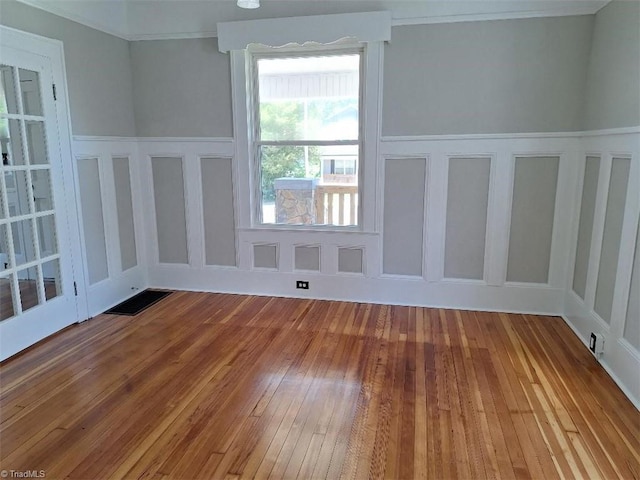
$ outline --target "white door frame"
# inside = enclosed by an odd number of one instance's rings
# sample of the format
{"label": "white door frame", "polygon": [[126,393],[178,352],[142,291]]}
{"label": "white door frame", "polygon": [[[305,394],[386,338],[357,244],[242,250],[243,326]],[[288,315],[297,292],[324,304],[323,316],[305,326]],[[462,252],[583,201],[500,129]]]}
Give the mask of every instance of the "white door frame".
{"label": "white door frame", "polygon": [[[58,130],[54,133],[60,144],[48,146],[50,150],[57,148],[61,163],[63,205],[57,205],[55,209],[63,214],[57,218],[67,220],[58,222],[58,229],[66,231],[66,245],[60,244],[59,249],[70,253],[70,259],[77,295],[75,312],[68,312],[74,318],[52,319],[50,331],[44,335],[51,334],[67,325],[85,320],[89,317],[88,313],[82,250],[80,240],[80,227],[77,206],[77,195],[76,191],[77,179],[71,140],[71,124],[63,44],[61,41],[47,38],[0,25],[0,43],[4,46],[33,55],[37,55],[48,58],[51,69],[52,79],[55,86],[56,100],[54,109],[56,121],[52,127]],[[22,335],[20,341],[9,344],[2,342],[3,350],[0,354],[0,360],[9,357],[41,339]],[[42,79],[44,92],[48,91],[46,85],[47,79]],[[71,296],[75,292],[68,292]]]}

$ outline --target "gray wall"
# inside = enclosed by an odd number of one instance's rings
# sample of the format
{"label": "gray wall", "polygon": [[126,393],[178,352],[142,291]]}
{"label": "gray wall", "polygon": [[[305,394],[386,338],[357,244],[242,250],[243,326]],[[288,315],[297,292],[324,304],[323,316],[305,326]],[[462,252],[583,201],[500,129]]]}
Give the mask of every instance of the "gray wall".
{"label": "gray wall", "polygon": [[630,168],[630,158],[613,158],[611,172],[605,217],[604,230],[601,249],[594,308],[603,320],[610,324],[613,302],[621,240]]}
{"label": "gray wall", "polygon": [[640,350],[640,296],[638,293],[640,290],[640,227],[637,233],[631,284],[630,288],[625,325],[624,336],[636,349]]}
{"label": "gray wall", "polygon": [[133,108],[133,96],[129,49],[129,42],[113,36],[12,0],[0,0],[0,24],[43,36],[64,41],[64,46],[73,134],[80,135],[136,136]]}
{"label": "gray wall", "polygon": [[169,263],[188,264],[188,243],[186,225],[183,167],[182,159],[178,157],[152,157],[152,172],[154,192],[159,261],[161,263]]}
{"label": "gray wall", "polygon": [[483,279],[484,271],[485,242],[490,180],[491,157],[478,157],[476,158],[450,158],[449,163],[446,223],[446,237],[444,272],[445,277],[452,278]]}
{"label": "gray wall", "polygon": [[99,163],[98,158],[92,158],[78,161],[79,194],[82,207],[82,219],[85,238],[86,255],[89,284],[93,284],[105,279],[109,276],[102,202],[100,182]]}
{"label": "gray wall", "polygon": [[124,271],[137,265],[137,254],[135,232],[135,223],[133,205],[129,159],[128,157],[122,157],[118,158],[113,158],[113,164],[114,184],[116,196],[116,202],[121,259],[121,268]]}
{"label": "gray wall", "polygon": [[579,220],[579,226],[576,251],[576,257],[574,269],[573,289],[583,300],[585,297],[587,278],[595,211],[598,182],[600,170],[600,157],[588,156],[585,163],[584,178]]}
{"label": "gray wall", "polygon": [[393,27],[391,42],[385,48],[383,135],[463,134],[565,131],[582,130],[583,109],[592,29],[594,16],[569,17],[545,18]]}
{"label": "gray wall", "polygon": [[507,271],[507,282],[547,283],[550,263],[559,163],[559,157],[523,157],[516,157],[514,177]]}
{"label": "gray wall", "polygon": [[201,163],[202,196],[203,208],[205,251],[206,265],[213,265],[236,266],[236,241],[234,225],[235,225],[233,198],[233,173],[232,160],[228,158],[202,158]]}
{"label": "gray wall", "polygon": [[230,72],[230,55],[219,53],[216,38],[199,39],[141,41],[131,42],[131,63],[133,71],[135,116],[138,135],[145,137],[171,136],[176,137],[230,137],[232,133],[232,118]]}
{"label": "gray wall", "polygon": [[613,1],[596,14],[592,48],[588,74],[585,129],[589,130],[635,126],[640,125],[640,1]]}
{"label": "gray wall", "polygon": [[383,272],[387,274],[410,275],[418,276],[423,274],[423,240],[424,204],[427,163],[425,158],[404,158],[385,160],[384,181],[383,243]]}

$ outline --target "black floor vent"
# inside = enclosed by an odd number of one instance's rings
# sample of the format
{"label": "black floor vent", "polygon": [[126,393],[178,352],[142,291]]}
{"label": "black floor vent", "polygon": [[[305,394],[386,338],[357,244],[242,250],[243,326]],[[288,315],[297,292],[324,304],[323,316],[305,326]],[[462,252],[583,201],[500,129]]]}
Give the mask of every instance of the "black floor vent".
{"label": "black floor vent", "polygon": [[168,291],[146,290],[106,311],[105,314],[112,314],[134,316],[138,314],[173,292]]}

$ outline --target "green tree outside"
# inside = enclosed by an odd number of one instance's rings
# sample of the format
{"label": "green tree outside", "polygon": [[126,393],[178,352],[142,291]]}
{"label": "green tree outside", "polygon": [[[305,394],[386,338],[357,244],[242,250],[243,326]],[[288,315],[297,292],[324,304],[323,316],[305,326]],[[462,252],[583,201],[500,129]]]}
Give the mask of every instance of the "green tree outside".
{"label": "green tree outside", "polygon": [[[306,126],[307,132],[314,132],[315,134],[305,133],[305,106],[302,100],[260,102],[260,139],[269,141],[318,139],[325,129],[345,115],[355,116],[354,122],[355,132],[340,132],[341,134],[354,135],[357,139],[357,118],[358,98],[329,99],[308,100]],[[275,200],[274,181],[279,178],[319,178],[321,173],[321,146],[299,146],[262,146],[260,153],[262,200],[267,202]],[[307,149],[308,161],[307,171],[305,167],[305,149]]]}

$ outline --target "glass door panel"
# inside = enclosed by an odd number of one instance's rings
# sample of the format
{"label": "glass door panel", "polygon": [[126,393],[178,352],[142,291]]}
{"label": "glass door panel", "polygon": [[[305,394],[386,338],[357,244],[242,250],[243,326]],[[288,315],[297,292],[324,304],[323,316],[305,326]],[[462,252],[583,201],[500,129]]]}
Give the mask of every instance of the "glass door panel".
{"label": "glass door panel", "polygon": [[0,276],[1,320],[11,318],[62,295],[62,288],[56,216],[52,186],[52,172],[47,145],[47,125],[44,111],[40,72],[3,64],[0,68],[0,140],[2,151],[0,183]]}
{"label": "glass door panel", "polygon": [[13,67],[5,65],[0,65],[0,113],[17,114],[18,110],[15,83],[15,73]]}
{"label": "glass door panel", "polygon": [[37,72],[25,69],[18,69],[20,89],[22,96],[22,107],[25,115],[36,116],[43,116],[40,87],[39,73]]}
{"label": "glass door panel", "polygon": [[26,121],[26,134],[30,163],[32,165],[45,164],[49,163],[46,146],[45,125],[43,121]]}
{"label": "glass door panel", "polygon": [[15,313],[14,311],[13,300],[15,297],[12,293],[13,286],[12,275],[7,276],[0,276],[0,321],[13,317]]}

